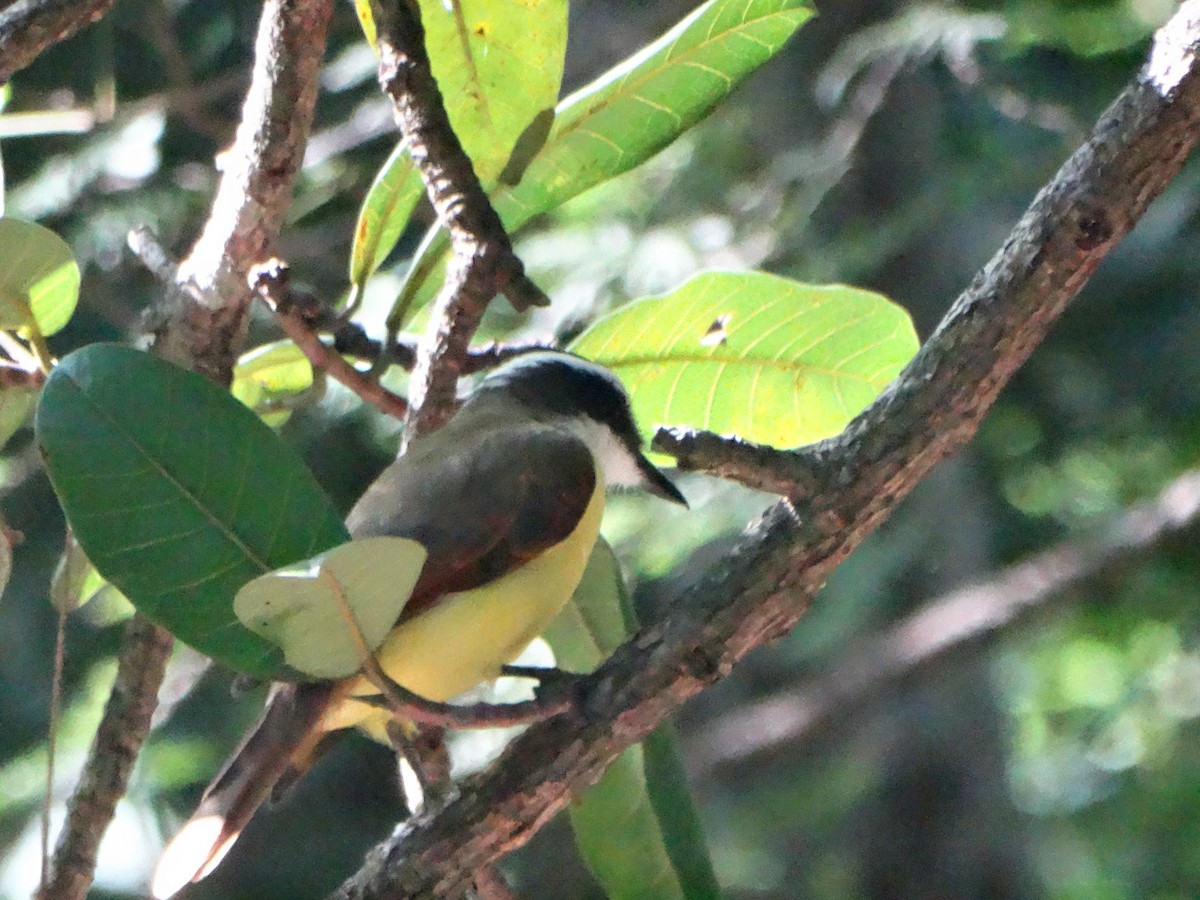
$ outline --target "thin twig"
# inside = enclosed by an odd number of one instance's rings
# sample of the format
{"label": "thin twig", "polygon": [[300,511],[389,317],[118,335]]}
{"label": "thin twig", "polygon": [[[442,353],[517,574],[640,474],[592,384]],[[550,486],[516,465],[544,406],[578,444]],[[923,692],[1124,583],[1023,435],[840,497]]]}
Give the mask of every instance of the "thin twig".
{"label": "thin twig", "polygon": [[371,379],[351,366],[339,353],[330,351],[315,332],[303,306],[295,302],[290,289],[287,264],[278,259],[271,259],[252,268],[248,277],[249,285],[273,311],[286,334],[302,351],[314,367],[326,372],[383,413],[403,420],[408,410],[408,405],[404,398],[390,391],[377,381]]}
{"label": "thin twig", "polygon": [[58,728],[61,716],[62,683],[65,657],[65,643],[67,610],[59,609],[57,619],[48,725],[46,780],[43,802],[41,833],[41,871],[38,890],[44,892],[48,886],[51,872],[50,837],[50,823],[54,796],[56,752],[57,748]]}
{"label": "thin twig", "polygon": [[732,437],[721,436],[707,431],[685,428],[660,428],[652,439],[653,450],[675,457],[678,467],[683,470],[702,471],[738,482],[752,488],[777,494],[796,500],[811,498],[814,492],[824,486],[803,452],[782,450]]}
{"label": "thin twig", "polygon": [[1195,528],[1200,516],[1200,470],[1190,470],[1172,481],[1155,499],[1134,506],[1094,534],[1068,540],[1002,570],[979,583],[953,590],[924,604],[886,630],[864,637],[839,651],[830,667],[773,695],[745,705],[706,725],[703,733],[690,742],[688,763],[693,774],[702,776],[719,766],[746,762],[759,755],[798,746],[831,717],[846,717],[885,688],[896,685],[903,677],[956,650],[969,646],[1047,606],[1051,601],[1069,596],[1069,589],[1126,563],[1139,555]]}
{"label": "thin twig", "polygon": [[514,741],[491,769],[465,780],[456,799],[430,807],[405,829],[372,852],[363,868],[332,895],[343,900],[404,896],[449,896],[466,889],[476,871],[523,843],[626,748],[646,736],[687,699],[725,676],[743,655],[791,630],[834,569],[938,463],[968,441],[1000,391],[1105,257],[1176,174],[1200,138],[1200,0],[1189,0],[1156,37],[1149,63],[1102,116],[1090,137],[1035,199],[1002,248],[957,301],[927,344],[891,387],[838,438],[818,446],[811,454],[826,488],[804,502],[776,504],[721,563],[671,603],[665,620],[644,628],[586,680],[585,720],[573,717],[569,731],[560,720],[536,724]]}
{"label": "thin twig", "polygon": [[[341,326],[334,332],[334,348],[337,352],[375,363],[381,361],[389,365],[395,365],[407,371],[412,371],[417,361],[417,346],[415,342],[399,340],[394,343],[385,351],[383,341],[370,338],[360,326],[352,322]],[[460,370],[460,375],[473,375],[496,367],[507,361],[523,354],[539,350],[554,349],[558,345],[552,339],[521,342],[489,342],[477,347],[469,348]]]}

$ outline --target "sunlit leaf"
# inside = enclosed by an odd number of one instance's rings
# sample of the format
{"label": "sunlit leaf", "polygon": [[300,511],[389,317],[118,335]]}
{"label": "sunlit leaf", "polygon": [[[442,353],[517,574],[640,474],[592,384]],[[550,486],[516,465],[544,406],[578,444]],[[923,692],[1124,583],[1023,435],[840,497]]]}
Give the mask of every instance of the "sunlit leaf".
{"label": "sunlit leaf", "polygon": [[356,224],[350,259],[350,281],[354,292],[360,293],[365,283],[395,246],[407,225],[413,210],[425,192],[424,184],[403,144],[398,144],[378,174],[365,199]]}
{"label": "sunlit leaf", "polygon": [[811,5],[805,0],[710,0],[653,43],[564,100],[557,109],[555,121],[544,147],[529,165],[519,185],[496,191],[495,203],[506,225],[511,229],[606,180],[631,169],[650,158],[711,112],[742,80],[773,56],[812,13]]}
{"label": "sunlit leaf", "polygon": [[355,11],[366,38],[372,49],[377,49],[377,30],[370,4],[370,0],[354,0]]}
{"label": "sunlit leaf", "polygon": [[28,334],[34,329],[44,335],[54,334],[67,324],[79,299],[80,271],[69,246],[57,234],[38,224],[4,217],[0,221],[0,297],[0,328]]}
{"label": "sunlit leaf", "polygon": [[[559,0],[419,0],[431,63],[453,127],[482,182],[492,185],[507,165],[517,143],[557,102],[562,76],[567,34],[567,1]],[[398,146],[379,173],[364,203],[355,232],[350,265],[350,280],[357,291],[394,247],[425,188],[406,151]]]}
{"label": "sunlit leaf", "polygon": [[648,431],[659,425],[689,425],[780,447],[794,447],[836,434],[888,384],[915,353],[919,343],[907,312],[881,295],[851,287],[806,285],[763,273],[707,273],[695,277],[670,294],[637,301],[596,322],[573,342],[570,349],[613,369],[630,391],[637,419]]}
{"label": "sunlit leaf", "polygon": [[[556,109],[554,123],[542,149],[531,160],[518,184],[497,187],[492,200],[508,231],[514,232],[535,216],[548,212],[592,187],[628,171],[652,157],[701,120],[743,80],[776,53],[813,12],[806,0],[709,0],[654,42],[562,101]],[[420,277],[411,277],[397,306],[410,306],[413,298],[426,301],[437,288],[431,275],[442,267],[418,257],[410,269]],[[422,254],[441,261],[449,245],[444,236],[426,242]],[[389,325],[399,324],[390,316]]]}
{"label": "sunlit leaf", "polygon": [[136,350],[110,345],[92,345],[67,356],[46,381],[36,418],[37,435],[52,482],[78,540],[96,569],[145,614],[196,648],[237,669],[266,679],[280,675],[283,661],[279,649],[242,626],[232,611],[234,594],[247,580],[347,541],[349,537],[336,510],[291,448],[283,444],[251,411],[205,379]]}
{"label": "sunlit leaf", "polygon": [[289,401],[310,389],[314,383],[314,375],[311,363],[300,349],[288,339],[261,346],[243,355],[235,366],[230,390],[234,397],[261,415],[268,425],[279,428],[291,413],[287,408]]}
{"label": "sunlit leaf", "polygon": [[395,624],[416,583],[427,555],[424,547],[411,539],[385,536],[350,542],[312,559],[256,578],[240,588],[234,601],[234,612],[245,626],[283,649],[286,662],[297,671],[319,678],[343,678],[355,673],[362,667],[362,655],[342,607],[347,607],[371,651],[378,648]]}
{"label": "sunlit leaf", "polygon": [[[576,844],[609,898],[686,898],[700,900],[719,897],[719,891],[690,796],[670,725],[663,725],[643,744],[629,748],[612,764],[599,781],[569,808]],[[615,557],[606,541],[599,539],[582,580],[571,601],[545,633],[560,667],[574,671],[592,671],[637,630],[636,622]]]}

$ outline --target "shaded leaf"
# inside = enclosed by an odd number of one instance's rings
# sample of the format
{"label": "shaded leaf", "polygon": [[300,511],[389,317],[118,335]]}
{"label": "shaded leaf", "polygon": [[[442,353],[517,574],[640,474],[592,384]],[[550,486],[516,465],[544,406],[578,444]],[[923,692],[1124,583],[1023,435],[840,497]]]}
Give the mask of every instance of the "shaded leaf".
{"label": "shaded leaf", "polygon": [[907,312],[879,294],[846,286],[813,286],[762,273],[707,273],[695,277],[670,294],[637,301],[596,322],[572,343],[570,349],[614,370],[629,389],[637,419],[648,430],[657,425],[689,425],[780,447],[794,447],[836,434],[886,386],[916,352],[919,343]]}
{"label": "shaded leaf", "polygon": [[29,422],[37,402],[39,390],[31,387],[10,386],[0,389],[0,447],[3,447],[16,432]]}
{"label": "shaded leaf", "polygon": [[49,594],[52,607],[60,613],[70,613],[84,605],[97,595],[108,584],[89,560],[74,535],[68,530],[66,545],[52,576]]}
{"label": "shaded leaf", "polygon": [[416,583],[428,553],[418,542],[401,537],[381,536],[346,543],[314,558],[258,577],[241,587],[234,600],[234,612],[245,626],[283,649],[286,662],[297,671],[319,678],[345,678],[362,669],[362,654],[343,613],[343,604],[348,607],[370,650],[378,649],[395,624]]}
{"label": "shaded leaf", "polygon": [[349,540],[338,513],[291,448],[283,444],[251,411],[202,377],[133,349],[103,344],[86,347],[66,357],[46,382],[36,418],[36,430],[49,474],[75,534],[96,569],[142,612],[192,646],[239,670],[267,679],[281,675],[282,652],[238,623],[232,607],[234,593],[249,579]]}
{"label": "shaded leaf", "polygon": [[55,333],[67,324],[76,306],[80,284],[80,271],[69,246],[57,234],[38,224],[10,218],[0,218],[0,257],[5,261],[0,270],[0,329],[13,330],[26,335],[37,333],[48,335]]}
{"label": "shaded leaf", "polygon": [[[663,725],[644,744],[629,748],[611,765],[599,782],[570,807],[569,813],[577,845],[609,898],[716,898],[720,895],[669,725]],[[637,625],[615,555],[602,537],[596,544],[576,594],[544,634],[560,666],[569,670],[591,672],[636,631]]]}

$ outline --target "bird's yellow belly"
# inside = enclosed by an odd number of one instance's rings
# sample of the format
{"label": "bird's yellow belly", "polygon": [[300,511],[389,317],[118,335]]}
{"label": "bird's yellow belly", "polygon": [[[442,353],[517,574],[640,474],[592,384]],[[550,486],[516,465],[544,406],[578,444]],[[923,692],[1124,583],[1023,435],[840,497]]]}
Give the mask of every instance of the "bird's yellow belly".
{"label": "bird's yellow belly", "polygon": [[[418,695],[434,701],[445,701],[481,683],[498,677],[503,666],[518,656],[533,639],[542,633],[578,587],[598,534],[604,503],[604,484],[598,477],[596,489],[577,527],[566,539],[527,564],[479,588],[447,595],[430,608],[395,628],[375,654],[382,668],[393,680]],[[327,712],[321,731],[358,726],[378,740],[386,742],[384,728],[389,714],[375,707],[348,700]],[[365,677],[360,677],[348,692],[356,697],[379,693]]]}

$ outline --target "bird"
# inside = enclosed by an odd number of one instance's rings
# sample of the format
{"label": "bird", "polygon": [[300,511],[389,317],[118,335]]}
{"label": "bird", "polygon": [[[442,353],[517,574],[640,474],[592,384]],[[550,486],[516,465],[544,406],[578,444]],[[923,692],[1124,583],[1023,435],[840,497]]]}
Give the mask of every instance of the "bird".
{"label": "bird", "polygon": [[[568,352],[547,350],[524,353],[496,368],[479,383],[444,427],[420,437],[381,473],[351,510],[345,522],[352,539],[390,535],[416,540],[428,555],[399,619],[375,654],[380,667],[396,683],[425,699],[443,702],[495,677],[545,629],[574,593],[597,539],[607,488],[638,488],[686,508],[684,494],[646,457],[628,395],[619,379],[606,368]],[[263,801],[276,797],[310,767],[330,734],[357,727],[384,743],[389,712],[359,700],[378,691],[364,675],[334,681],[278,682],[270,689],[264,711],[203,794],[197,810],[164,850],[152,879],[151,895],[163,900],[215,870]]]}

